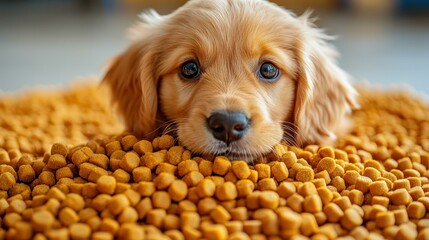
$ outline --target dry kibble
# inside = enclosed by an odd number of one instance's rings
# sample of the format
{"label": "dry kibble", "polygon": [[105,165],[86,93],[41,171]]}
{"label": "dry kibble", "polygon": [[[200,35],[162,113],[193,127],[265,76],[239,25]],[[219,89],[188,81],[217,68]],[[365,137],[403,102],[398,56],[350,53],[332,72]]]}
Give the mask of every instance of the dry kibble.
{"label": "dry kibble", "polygon": [[364,176],[359,176],[356,180],[355,184],[355,188],[363,193],[367,193],[369,191],[369,187],[372,182],[371,178]]}
{"label": "dry kibble", "polygon": [[193,187],[199,184],[204,178],[204,177],[200,172],[196,171],[191,171],[193,172],[190,172],[183,177],[183,181],[187,184],[188,187]]}
{"label": "dry kibble", "polygon": [[243,228],[244,232],[248,234],[249,235],[259,234],[261,231],[262,224],[261,221],[257,220],[247,220],[243,222]]}
{"label": "dry kibble", "polygon": [[303,204],[304,211],[311,213],[315,213],[323,211],[322,210],[322,201],[319,195],[313,194],[315,195],[310,195],[305,197]]}
{"label": "dry kibble", "polygon": [[167,215],[165,210],[163,209],[152,209],[148,211],[146,215],[146,219],[147,223],[153,225],[157,227],[161,227],[162,226],[162,222],[166,215]]}
{"label": "dry kibble", "polygon": [[300,213],[301,212],[303,211],[303,206],[304,198],[300,195],[295,193],[286,200],[287,204],[288,208],[289,207],[296,212]]}
{"label": "dry kibble", "polygon": [[225,182],[217,187],[216,190],[215,194],[216,198],[222,201],[234,200],[237,196],[238,195],[236,185],[231,182]]}
{"label": "dry kibble", "polygon": [[76,212],[72,209],[68,207],[61,209],[58,216],[59,218],[59,219],[63,225],[68,226],[79,221],[79,217]]}
{"label": "dry kibble", "polygon": [[412,200],[410,195],[409,194],[406,189],[401,188],[393,191],[391,193],[390,191],[388,196],[390,200],[390,202],[396,205],[406,205]]}
{"label": "dry kibble", "polygon": [[199,170],[204,177],[206,177],[212,175],[213,171],[213,162],[204,159],[200,161],[198,167],[199,165]]}
{"label": "dry kibble", "polygon": [[306,236],[309,236],[316,232],[318,227],[317,222],[313,214],[307,213],[301,213],[302,221],[300,229],[302,234]]}
{"label": "dry kibble", "polygon": [[349,208],[345,210],[344,215],[341,219],[340,222],[343,227],[348,230],[351,230],[356,227],[362,224],[363,223],[363,219],[362,218],[357,211],[353,208]]}
{"label": "dry kibble", "polygon": [[155,177],[153,181],[156,187],[156,188],[161,190],[166,189],[174,182],[175,178],[175,176],[169,173],[163,172],[156,177]]}
{"label": "dry kibble", "polygon": [[260,193],[259,200],[260,206],[264,208],[275,209],[278,207],[279,203],[279,194],[273,191],[264,191]]}
{"label": "dry kibble", "polygon": [[344,213],[342,209],[336,204],[332,203],[328,203],[325,207],[324,205],[323,211],[326,215],[328,219],[329,222],[338,222],[344,215]]}
{"label": "dry kibble", "polygon": [[153,152],[155,153],[150,152],[146,153],[141,159],[142,164],[152,170],[156,168],[160,163],[165,162],[166,158],[166,156],[165,152],[159,151],[161,152]]}
{"label": "dry kibble", "polygon": [[[133,181],[137,183],[139,182],[146,181],[152,181],[152,174],[151,169],[150,169],[146,167],[141,166],[133,169],[132,172]],[[158,170],[159,166],[157,169]]]}
{"label": "dry kibble", "polygon": [[198,213],[189,211],[187,211],[180,214],[180,224],[181,228],[187,227],[191,227],[197,229],[199,226],[201,222],[200,216]]}
{"label": "dry kibble", "polygon": [[181,162],[180,162],[177,167],[178,167],[178,174],[181,178],[182,177],[193,171],[197,171],[199,170],[197,162],[196,162],[192,160],[186,160]]}
{"label": "dry kibble", "polygon": [[297,181],[303,182],[307,182],[313,180],[314,178],[314,172],[312,168],[310,167],[302,166],[304,167],[299,167],[298,169],[295,177]]}
{"label": "dry kibble", "polygon": [[213,172],[217,174],[222,176],[226,174],[230,169],[231,167],[231,163],[227,158],[221,157],[216,157],[213,163]]}
{"label": "dry kibble", "polygon": [[376,196],[383,196],[387,194],[389,190],[389,189],[385,181],[379,180],[378,181],[372,182],[370,183],[369,188],[371,195]]}
{"label": "dry kibble", "polygon": [[214,182],[210,179],[206,178],[207,179],[204,179],[198,184],[196,189],[197,193],[200,198],[209,197],[213,196],[214,195],[216,190],[216,186]]}
{"label": "dry kibble", "polygon": [[227,210],[223,207],[219,205],[218,204],[210,213],[210,215],[211,219],[217,223],[224,223],[230,220],[231,218],[231,216]]}
{"label": "dry kibble", "polygon": [[419,219],[423,218],[426,212],[425,206],[421,202],[415,201],[416,202],[411,202],[407,207],[407,211],[409,218],[414,219]]}
{"label": "dry kibble", "polygon": [[91,233],[91,229],[87,224],[81,223],[74,223],[70,225],[69,228],[70,235],[72,239],[87,239],[90,237]]}
{"label": "dry kibble", "polygon": [[114,177],[105,175],[98,178],[97,183],[97,189],[100,193],[111,194],[115,193],[116,184],[116,180]]}
{"label": "dry kibble", "polygon": [[140,158],[139,157],[136,153],[132,152],[129,152],[124,155],[119,163],[119,166],[123,169],[128,172],[132,172],[133,170],[134,169],[139,166],[140,162]]}
{"label": "dry kibble", "polygon": [[152,194],[152,204],[154,208],[158,208],[166,210],[170,207],[171,203],[171,198],[169,194],[167,192],[163,191],[157,191]]}
{"label": "dry kibble", "polygon": [[399,229],[396,235],[395,234],[395,239],[401,239],[407,240],[416,239],[417,237],[417,230],[411,226],[407,224],[403,224],[399,226]]}
{"label": "dry kibble", "polygon": [[107,206],[110,212],[115,215],[119,214],[121,211],[130,205],[130,203],[127,197],[123,194],[117,194],[111,198]]}
{"label": "dry kibble", "polygon": [[144,155],[146,153],[153,152],[153,148],[151,142],[150,142],[146,140],[140,140],[133,145],[133,149],[136,153],[140,155]]}
{"label": "dry kibble", "polygon": [[214,225],[209,225],[204,227],[203,230],[203,235],[206,239],[211,240],[227,239],[228,234],[227,230],[225,226],[220,224],[212,224]]}
{"label": "dry kibble", "polygon": [[89,162],[95,165],[104,169],[107,169],[109,164],[109,159],[106,155],[102,154],[94,154],[89,158]]}
{"label": "dry kibble", "polygon": [[270,190],[273,191],[277,191],[277,185],[276,181],[272,178],[265,178],[260,180],[259,179],[258,186],[259,190],[264,191]]}
{"label": "dry kibble", "polygon": [[269,165],[265,164],[256,164],[255,167],[255,169],[258,173],[258,177],[259,181],[261,179],[270,178],[271,176],[271,170]]}
{"label": "dry kibble", "polygon": [[138,212],[132,207],[126,207],[119,215],[117,219],[119,223],[134,222],[136,222],[138,219]]}
{"label": "dry kibble", "polygon": [[317,167],[317,171],[319,172],[325,170],[329,173],[331,173],[335,170],[336,164],[335,159],[332,157],[328,157],[328,156],[323,158],[318,162]]}
{"label": "dry kibble", "polygon": [[[177,202],[183,200],[187,195],[188,189],[187,185],[184,181],[180,180],[174,180],[171,184],[168,189],[168,193],[170,196],[172,200]],[[213,187],[213,193],[214,191],[214,185]]]}
{"label": "dry kibble", "polygon": [[249,167],[247,163],[243,161],[232,161],[232,165],[231,167],[232,171],[238,179],[246,179],[251,175]]}
{"label": "dry kibble", "polygon": [[261,156],[252,164],[222,156],[198,155],[175,143],[176,139],[170,135],[156,136],[148,142],[124,131],[108,111],[110,107],[99,104],[106,96],[85,86],[78,91],[72,90],[51,96],[44,94],[17,99],[0,99],[0,184],[0,239],[174,239],[324,239],[429,239],[429,213],[429,140],[428,105],[410,94],[397,92],[380,94],[358,87],[360,109],[352,112],[353,124],[351,131],[332,143],[337,147],[314,145],[300,147],[275,144],[272,152]]}
{"label": "dry kibble", "polygon": [[207,214],[217,206],[217,204],[216,200],[210,197],[209,197],[201,199],[198,203],[198,211],[200,215],[205,215]]}
{"label": "dry kibble", "polygon": [[378,228],[384,228],[392,226],[395,224],[395,217],[393,212],[378,212],[375,216],[375,221]]}
{"label": "dry kibble", "polygon": [[0,190],[9,190],[9,189],[12,185],[16,183],[15,177],[9,172],[5,172],[0,174]]}
{"label": "dry kibble", "polygon": [[192,201],[188,200],[182,200],[184,201],[180,201],[180,203],[178,205],[178,213],[189,212],[195,212],[197,211],[197,207]]}

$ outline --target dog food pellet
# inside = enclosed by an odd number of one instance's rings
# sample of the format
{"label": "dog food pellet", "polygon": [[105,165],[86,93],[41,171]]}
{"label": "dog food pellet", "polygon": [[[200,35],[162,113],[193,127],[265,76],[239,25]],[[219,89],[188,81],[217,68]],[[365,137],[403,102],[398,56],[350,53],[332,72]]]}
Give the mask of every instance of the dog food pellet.
{"label": "dog food pellet", "polygon": [[398,189],[391,192],[389,192],[388,196],[391,202],[396,205],[407,205],[412,199],[406,189],[400,188],[402,189]]}
{"label": "dog food pellet", "polygon": [[318,227],[317,222],[313,214],[307,213],[303,213],[301,214],[302,222],[300,228],[301,231],[303,235],[308,236],[309,236],[316,232]]}
{"label": "dog food pellet", "polygon": [[272,178],[263,178],[265,179],[261,179],[258,183],[258,186],[261,191],[268,191],[266,190],[276,191],[277,189],[277,185],[276,181]]}
{"label": "dog food pellet", "polygon": [[143,165],[151,169],[152,170],[156,168],[160,163],[165,162],[166,156],[165,152],[159,151],[161,152],[156,152],[152,153],[152,152],[147,153],[142,157],[141,162],[143,162]]}
{"label": "dog food pellet", "polygon": [[370,183],[369,188],[371,195],[376,196],[383,196],[387,194],[389,190],[389,189],[385,181],[379,180],[378,181],[372,182]]}
{"label": "dog food pellet", "polygon": [[213,163],[213,172],[217,174],[222,176],[226,174],[230,169],[231,167],[231,163],[227,158],[221,157],[216,157]]}
{"label": "dog food pellet", "polygon": [[198,202],[198,211],[200,215],[205,215],[207,214],[217,206],[217,203],[215,199],[211,198],[207,197],[209,198],[204,198]]}
{"label": "dog food pellet", "polygon": [[133,145],[133,149],[137,154],[141,155],[140,156],[153,151],[152,143],[146,140],[142,140],[137,142]]}
{"label": "dog food pellet", "polygon": [[224,224],[229,234],[231,234],[237,232],[242,232],[243,230],[243,225],[241,221],[229,221]]}
{"label": "dog food pellet", "polygon": [[310,182],[306,182],[304,183],[298,187],[298,191],[297,191],[301,196],[305,197],[310,195],[317,194],[317,190],[314,184]]}
{"label": "dog food pellet", "polygon": [[154,208],[158,208],[166,210],[170,207],[171,201],[170,195],[167,192],[163,191],[156,191],[152,196],[152,203],[154,207]]}
{"label": "dog food pellet", "polygon": [[114,177],[105,175],[98,178],[97,183],[97,190],[101,193],[112,194],[115,192],[116,184],[116,180]]}
{"label": "dog food pellet", "polygon": [[[188,189],[187,185],[184,181],[180,180],[174,180],[171,184],[168,189],[168,192],[172,200],[177,202],[183,200],[187,195]],[[214,182],[213,184],[213,193],[214,191]]]}
{"label": "dog food pellet", "polygon": [[279,203],[279,194],[273,191],[263,191],[259,196],[259,200],[260,206],[264,208],[275,209],[278,207]]}
{"label": "dog food pellet", "polygon": [[247,163],[243,161],[232,161],[232,165],[231,167],[232,171],[238,179],[246,179],[251,175],[249,167]]}
{"label": "dog food pellet", "polygon": [[164,173],[160,173],[157,177],[155,177],[153,181],[156,187],[156,188],[161,190],[166,189],[174,182],[175,178],[175,176],[169,173],[168,173],[162,172]]}
{"label": "dog food pellet", "polygon": [[259,234],[261,231],[262,226],[262,222],[258,220],[247,220],[243,222],[243,228],[244,232],[248,234],[249,235]]}
{"label": "dog food pellet", "polygon": [[375,216],[375,221],[378,228],[384,228],[392,226],[395,224],[395,217],[393,212],[378,212]]}
{"label": "dog food pellet", "polygon": [[212,175],[213,169],[213,162],[203,159],[199,162],[199,170],[204,177],[206,177]]}
{"label": "dog food pellet", "polygon": [[206,239],[211,240],[216,240],[227,239],[228,234],[227,230],[225,226],[220,224],[212,224],[214,225],[209,225],[204,227],[203,230],[203,235]]}
{"label": "dog food pellet", "polygon": [[407,211],[409,218],[414,219],[420,219],[425,216],[426,211],[425,207],[422,202],[414,201],[416,202],[411,202],[407,207]]}
{"label": "dog food pellet", "polygon": [[193,171],[197,171],[199,170],[197,162],[196,162],[192,160],[187,160],[180,162],[178,165],[178,174],[181,178],[182,177]]}
{"label": "dog food pellet", "polygon": [[83,223],[74,223],[70,225],[69,228],[70,235],[72,239],[87,239],[89,238],[91,234],[91,230],[89,226]]}
{"label": "dog food pellet", "polygon": [[200,198],[209,197],[213,196],[216,190],[216,186],[214,182],[210,179],[206,179],[208,178],[204,179],[198,184],[196,189],[197,193]]}
{"label": "dog food pellet", "polygon": [[317,171],[319,172],[325,170],[329,173],[331,173],[335,170],[336,164],[335,160],[331,157],[324,157],[318,162],[317,167]]}
{"label": "dog food pellet", "polygon": [[210,215],[211,219],[217,223],[224,223],[230,220],[231,218],[231,216],[229,212],[223,207],[219,205],[218,204],[210,213]]}
{"label": "dog food pellet", "polygon": [[140,162],[140,158],[139,157],[136,153],[130,152],[129,152],[125,154],[122,159],[119,163],[119,166],[123,169],[128,172],[132,172],[133,169],[139,166]]}
{"label": "dog food pellet", "polygon": [[269,165],[265,164],[256,164],[255,167],[255,169],[258,173],[258,177],[259,181],[261,179],[270,178],[271,176],[271,170]]}
{"label": "dog food pellet", "polygon": [[416,239],[417,237],[417,230],[413,227],[407,224],[401,224],[399,227],[399,229],[396,235],[395,234],[395,239],[402,239],[407,240]]}
{"label": "dog food pellet", "polygon": [[345,210],[344,215],[341,219],[340,222],[343,227],[348,230],[351,230],[356,227],[362,224],[363,223],[363,219],[362,218],[355,209],[351,208],[349,208]]}
{"label": "dog food pellet", "polygon": [[9,172],[2,172],[0,176],[0,189],[6,191],[10,189],[10,187],[16,183],[15,177]]}
{"label": "dog food pellet", "polygon": [[199,216],[198,213],[191,211],[187,211],[180,214],[180,220],[181,228],[187,227],[191,227],[197,229],[199,226],[201,222],[200,214]]}
{"label": "dog food pellet", "polygon": [[234,200],[237,196],[238,195],[236,185],[235,185],[231,182],[225,182],[217,187],[216,190],[215,194],[216,198],[222,201]]}
{"label": "dog food pellet", "polygon": [[322,212],[322,201],[319,195],[310,195],[305,197],[303,204],[304,211],[312,213]]}
{"label": "dog food pellet", "polygon": [[196,171],[191,171],[193,172],[190,172],[183,177],[183,181],[187,184],[188,187],[193,187],[199,184],[204,178],[204,177],[200,172]]}
{"label": "dog food pellet", "polygon": [[301,182],[306,182],[310,181],[314,179],[314,172],[312,168],[303,166],[304,167],[299,167],[297,170],[296,176],[296,180],[300,181]]}

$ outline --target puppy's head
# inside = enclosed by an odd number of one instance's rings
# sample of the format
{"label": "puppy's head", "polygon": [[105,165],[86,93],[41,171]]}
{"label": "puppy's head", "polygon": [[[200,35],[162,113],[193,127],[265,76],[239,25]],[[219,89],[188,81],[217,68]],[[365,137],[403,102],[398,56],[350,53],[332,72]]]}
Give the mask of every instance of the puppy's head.
{"label": "puppy's head", "polygon": [[212,155],[223,154],[233,159],[251,160],[271,150],[274,145],[283,139],[292,144],[313,143],[335,138],[334,129],[354,104],[355,92],[348,82],[346,74],[337,67],[334,60],[336,53],[325,41],[328,37],[306,20],[307,16],[297,18],[291,13],[265,1],[257,0],[192,0],[170,15],[162,16],[152,13],[143,16],[143,21],[133,28],[133,42],[127,50],[114,60],[107,73],[104,80],[111,88],[114,100],[129,129],[136,134],[150,138],[157,134],[160,128],[173,125],[179,141],[193,152]]}

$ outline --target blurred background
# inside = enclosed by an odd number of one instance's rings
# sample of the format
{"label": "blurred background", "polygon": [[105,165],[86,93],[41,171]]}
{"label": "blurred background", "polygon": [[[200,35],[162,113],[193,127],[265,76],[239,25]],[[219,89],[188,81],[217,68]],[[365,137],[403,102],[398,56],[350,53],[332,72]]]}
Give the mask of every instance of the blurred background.
{"label": "blurred background", "polygon": [[[186,0],[9,0],[0,0],[0,91],[8,92],[47,86],[65,86],[79,78],[90,76],[100,76],[103,65],[112,57],[127,47],[126,29],[138,20],[137,14],[148,8],[153,8],[164,14],[168,13],[183,4]],[[423,95],[429,93],[429,0],[273,0],[277,3],[298,13],[302,13],[307,9],[314,9],[314,15],[318,17],[317,25],[326,29],[328,34],[339,36],[334,44],[342,55],[338,63],[354,77],[355,81],[365,81],[385,87],[400,87],[409,86]]]}

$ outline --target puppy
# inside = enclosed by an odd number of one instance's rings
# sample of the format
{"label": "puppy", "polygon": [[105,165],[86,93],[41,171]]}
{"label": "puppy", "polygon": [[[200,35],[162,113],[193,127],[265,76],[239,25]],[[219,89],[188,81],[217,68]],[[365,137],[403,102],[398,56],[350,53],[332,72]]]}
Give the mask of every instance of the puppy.
{"label": "puppy", "polygon": [[347,115],[356,105],[356,92],[349,82],[347,74],[336,65],[337,52],[326,42],[332,38],[313,26],[306,13],[300,17],[269,2],[261,0],[191,0],[169,15],[161,16],[153,11],[142,15],[142,21],[132,28],[132,42],[128,49],[117,57],[110,66],[103,80],[111,89],[113,99],[129,130],[140,137],[151,138],[161,133],[173,133],[181,144],[195,153],[206,155],[225,155],[232,159],[241,159],[249,162],[272,150],[273,146],[283,140],[290,144],[299,145],[332,142],[347,121]]}

